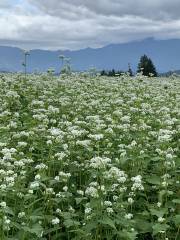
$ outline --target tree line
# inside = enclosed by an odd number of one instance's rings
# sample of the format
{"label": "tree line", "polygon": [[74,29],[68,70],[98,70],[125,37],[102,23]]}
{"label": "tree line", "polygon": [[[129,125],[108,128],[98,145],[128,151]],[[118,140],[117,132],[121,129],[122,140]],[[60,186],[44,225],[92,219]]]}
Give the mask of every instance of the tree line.
{"label": "tree line", "polygon": [[[142,75],[150,77],[150,76],[157,77],[158,75],[156,68],[154,64],[150,58],[146,55],[142,55],[144,56],[141,56],[140,61],[139,61],[137,69],[137,73],[142,73]],[[126,72],[124,71],[116,71],[115,69],[109,70],[111,71],[102,70],[101,72],[101,76],[107,76],[111,77],[119,75],[123,74],[121,73],[128,73],[130,77],[134,75],[132,70],[130,64],[128,64],[128,70]]]}

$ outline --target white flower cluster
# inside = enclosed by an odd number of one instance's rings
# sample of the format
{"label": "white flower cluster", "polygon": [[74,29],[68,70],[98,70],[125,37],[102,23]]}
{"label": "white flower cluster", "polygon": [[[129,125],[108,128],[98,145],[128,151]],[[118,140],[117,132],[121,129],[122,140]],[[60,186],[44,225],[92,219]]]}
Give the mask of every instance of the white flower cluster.
{"label": "white flower cluster", "polygon": [[107,167],[110,162],[111,164],[111,159],[104,157],[95,157],[91,159],[89,165],[89,167],[91,167],[95,169],[102,169]]}
{"label": "white flower cluster", "polygon": [[131,179],[133,182],[133,184],[131,188],[132,191],[137,191],[135,190],[143,191],[144,190],[144,186],[142,184],[142,176],[140,175],[135,176],[137,177],[132,177]]}

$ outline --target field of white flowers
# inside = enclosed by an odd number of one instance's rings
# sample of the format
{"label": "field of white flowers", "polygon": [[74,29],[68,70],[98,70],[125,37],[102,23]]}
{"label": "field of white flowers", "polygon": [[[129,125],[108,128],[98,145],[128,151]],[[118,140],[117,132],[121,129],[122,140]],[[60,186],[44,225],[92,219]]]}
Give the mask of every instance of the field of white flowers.
{"label": "field of white flowers", "polygon": [[180,240],[180,155],[179,151],[180,121],[180,78],[173,76],[169,78],[148,78],[140,76],[132,78],[125,76],[112,78],[104,77],[71,76],[58,78],[48,75],[31,75],[26,78],[19,74],[0,75],[0,240],[8,240],[114,240]]}

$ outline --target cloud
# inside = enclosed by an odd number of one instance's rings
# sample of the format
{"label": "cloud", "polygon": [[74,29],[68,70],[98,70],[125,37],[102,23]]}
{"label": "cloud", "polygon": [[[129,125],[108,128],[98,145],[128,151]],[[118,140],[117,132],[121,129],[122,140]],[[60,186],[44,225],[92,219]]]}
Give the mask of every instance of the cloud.
{"label": "cloud", "polygon": [[0,44],[11,41],[12,45],[21,46],[28,48],[70,49],[75,49],[89,47],[98,47],[112,43],[118,43],[141,39],[148,37],[163,38],[180,38],[180,18],[178,12],[180,5],[180,1],[174,0],[169,1],[165,0],[104,0],[99,0],[95,1],[89,0],[31,0],[24,0],[8,8],[7,5],[0,19]]}

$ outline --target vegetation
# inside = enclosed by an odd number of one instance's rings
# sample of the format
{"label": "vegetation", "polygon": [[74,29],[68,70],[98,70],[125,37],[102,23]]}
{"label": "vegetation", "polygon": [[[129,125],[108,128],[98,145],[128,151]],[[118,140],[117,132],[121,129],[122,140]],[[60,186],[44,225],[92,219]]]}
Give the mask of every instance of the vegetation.
{"label": "vegetation", "polygon": [[107,71],[106,70],[102,70],[100,74],[102,76],[114,77],[119,76],[127,72],[121,71],[117,71],[114,69]]}
{"label": "vegetation", "polygon": [[180,103],[179,99],[180,79],[175,76],[171,78],[149,78],[139,75],[132,78],[128,76],[112,77],[92,77],[77,75],[54,77],[50,72],[46,75],[17,75],[9,74],[0,76],[0,212],[0,232],[1,240],[136,240],[178,240],[180,236],[180,157],[178,148],[180,133]]}
{"label": "vegetation", "polygon": [[157,72],[155,67],[151,59],[149,58],[145,55],[143,55],[140,59],[140,61],[138,65],[138,69],[137,71],[138,73],[143,72],[141,73],[145,76],[152,76],[157,77]]}

